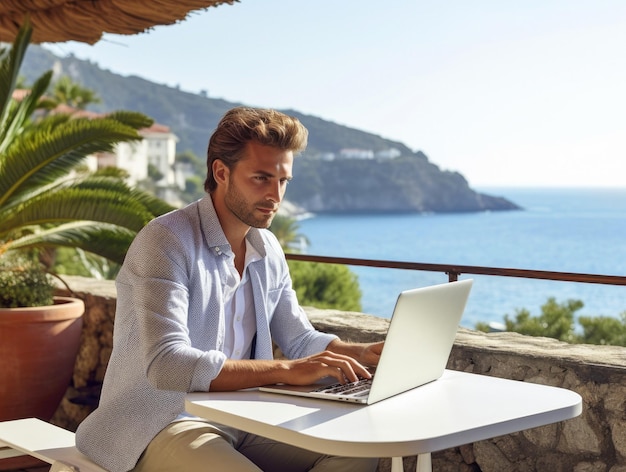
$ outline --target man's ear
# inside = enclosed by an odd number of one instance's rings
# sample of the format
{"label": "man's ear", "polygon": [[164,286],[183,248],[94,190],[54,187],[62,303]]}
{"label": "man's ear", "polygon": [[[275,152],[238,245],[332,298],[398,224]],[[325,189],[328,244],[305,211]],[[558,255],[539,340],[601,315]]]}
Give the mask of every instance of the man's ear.
{"label": "man's ear", "polygon": [[215,180],[218,184],[227,182],[229,177],[230,169],[219,159],[213,160],[212,167],[213,175]]}

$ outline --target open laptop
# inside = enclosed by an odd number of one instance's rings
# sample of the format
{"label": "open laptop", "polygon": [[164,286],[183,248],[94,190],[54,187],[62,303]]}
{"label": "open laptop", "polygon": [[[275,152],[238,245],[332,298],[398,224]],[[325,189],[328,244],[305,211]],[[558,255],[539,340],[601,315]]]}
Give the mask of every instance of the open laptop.
{"label": "open laptop", "polygon": [[447,364],[461,318],[473,283],[472,279],[403,291],[398,297],[390,323],[381,357],[372,379],[341,385],[334,378],[317,384],[306,386],[295,386],[279,384],[260,387],[260,391],[366,404],[371,404],[433,381],[441,377]]}

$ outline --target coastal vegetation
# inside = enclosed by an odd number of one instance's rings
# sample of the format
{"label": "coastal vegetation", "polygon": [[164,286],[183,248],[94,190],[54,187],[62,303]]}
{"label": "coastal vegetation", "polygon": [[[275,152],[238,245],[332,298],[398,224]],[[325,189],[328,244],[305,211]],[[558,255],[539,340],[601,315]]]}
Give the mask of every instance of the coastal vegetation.
{"label": "coastal vegetation", "polygon": [[33,81],[28,90],[16,89],[24,57],[33,31],[27,21],[22,27],[12,47],[0,47],[0,260],[3,272],[22,267],[18,255],[41,264],[52,272],[57,248],[79,251],[120,263],[137,231],[154,217],[173,208],[153,195],[130,188],[117,173],[104,171],[90,172],[86,165],[87,157],[98,153],[111,152],[118,143],[140,141],[139,129],[149,126],[153,121],[143,114],[129,111],[115,111],[94,120],[62,111],[63,100],[95,100],[96,96],[63,81],[52,83],[53,71],[47,71]]}
{"label": "coastal vegetation", "polygon": [[[541,308],[541,313],[535,316],[526,308],[517,310],[514,316],[505,315],[504,320],[505,330],[527,335],[548,337],[571,343],[626,346],[626,312],[621,313],[619,318],[604,316],[584,316],[576,317],[576,312],[585,306],[582,300],[570,299],[560,303],[551,296]],[[475,329],[486,332],[492,331],[488,323],[478,323]]]}
{"label": "coastal vegetation", "polygon": [[[416,152],[397,142],[290,110],[284,110],[300,118],[310,131],[309,146],[306,153],[295,160],[294,168],[297,184],[290,187],[287,198],[308,211],[337,213],[348,212],[458,212],[519,209],[517,205],[505,199],[475,192],[460,173],[440,170],[423,152]],[[153,117],[159,122],[170,126],[180,139],[177,159],[191,163],[200,176],[204,171],[203,156],[209,134],[225,111],[238,104],[208,97],[207,92],[198,95],[133,77],[122,77],[101,69],[97,65],[71,57],[60,59],[38,46],[33,48],[25,72],[30,79],[54,64],[64,73],[72,72],[72,78],[87,90],[91,87],[99,92],[91,102],[92,109],[103,112],[118,108],[133,109]],[[536,336],[545,336],[574,343],[626,345],[626,311],[618,317],[576,317],[576,313],[584,304],[579,300],[570,300],[560,303],[550,297],[536,316],[527,309],[517,310],[513,316],[505,315],[505,330]],[[289,261],[294,285],[302,304],[353,311],[361,311],[361,294],[357,278],[347,267],[294,261]],[[303,235],[298,235],[296,222],[277,218],[272,228],[288,251],[296,250]],[[202,177],[188,179],[183,194],[183,201],[193,201],[203,195]],[[77,97],[72,82],[62,81],[58,96],[69,102]],[[87,268],[84,252],[75,254],[72,261],[59,253],[65,265],[78,264]],[[372,152],[369,156],[359,158],[342,156],[342,149]],[[490,329],[486,324],[478,324],[475,328],[486,331]]]}
{"label": "coastal vegetation", "polygon": [[[294,290],[296,291],[300,304],[314,306],[318,308],[331,308],[346,311],[361,312],[361,292],[357,276],[347,266],[335,264],[314,263],[289,260],[288,262]],[[306,238],[300,233],[297,221],[293,218],[281,215],[276,215],[270,228],[277,238],[285,251],[290,252],[297,252],[302,238]]]}

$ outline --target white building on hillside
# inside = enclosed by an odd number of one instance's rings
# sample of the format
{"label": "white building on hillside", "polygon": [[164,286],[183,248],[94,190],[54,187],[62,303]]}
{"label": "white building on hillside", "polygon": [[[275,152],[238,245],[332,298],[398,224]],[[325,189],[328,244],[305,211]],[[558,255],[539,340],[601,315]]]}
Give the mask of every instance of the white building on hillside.
{"label": "white building on hillside", "polygon": [[110,167],[116,167],[124,170],[128,175],[128,183],[133,186],[140,182],[151,178],[150,169],[162,177],[154,182],[156,195],[172,204],[179,204],[175,189],[184,189],[184,181],[178,177],[175,166],[176,146],[178,139],[167,126],[155,124],[148,128],[142,129],[138,132],[144,139],[140,141],[124,142],[117,144],[113,153],[101,153],[91,159],[89,166],[92,170]]}
{"label": "white building on hillside", "polygon": [[[151,177],[156,174],[162,177],[154,182],[157,196],[175,205],[179,204],[176,189],[184,189],[186,175],[177,175],[183,171],[177,172],[175,161],[178,138],[167,126],[156,123],[149,127],[138,131],[144,140],[118,143],[112,153],[101,153],[88,157],[86,164],[91,171],[108,167],[116,167],[128,172],[128,183],[132,186]],[[65,104],[61,104],[49,113],[65,113],[77,117],[96,119],[105,115],[90,111],[76,109]],[[28,90],[14,90],[13,99],[22,100],[30,91]]]}
{"label": "white building on hillside", "polygon": [[139,130],[139,134],[145,139],[141,141],[119,143],[113,154],[103,155],[98,156],[98,168],[113,166],[123,169],[129,174],[129,184],[134,185],[151,177],[156,174],[162,177],[155,181],[156,195],[174,205],[179,204],[176,189],[184,189],[184,180],[177,175],[175,163],[177,138],[166,125],[154,124],[150,127]]}
{"label": "white building on hillside", "polygon": [[351,148],[340,149],[340,157],[348,159],[374,159],[374,152],[371,150]]}
{"label": "white building on hillside", "polygon": [[156,182],[159,187],[170,187],[177,186],[177,182],[175,168],[176,146],[178,139],[170,130],[169,127],[158,124],[154,124],[149,128],[140,130],[140,134],[144,137],[147,149],[146,148],[148,164],[153,166],[157,172],[163,176],[161,179]]}
{"label": "white building on hillside", "polygon": [[390,148],[376,152],[376,156],[377,158],[388,159],[393,159],[401,156],[402,155],[401,151],[395,148]]}
{"label": "white building on hillside", "polygon": [[127,172],[129,185],[134,186],[139,182],[148,178],[148,160],[147,143],[145,139],[144,141],[126,142],[117,144],[113,153],[99,153],[96,157],[97,161],[96,168],[100,169],[108,167],[117,167]]}

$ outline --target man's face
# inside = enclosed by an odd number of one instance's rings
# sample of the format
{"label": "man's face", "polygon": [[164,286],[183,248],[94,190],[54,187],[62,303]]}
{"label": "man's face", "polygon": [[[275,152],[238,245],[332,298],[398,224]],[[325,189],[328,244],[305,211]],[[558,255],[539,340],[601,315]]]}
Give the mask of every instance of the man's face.
{"label": "man's face", "polygon": [[245,155],[233,168],[229,173],[228,184],[224,200],[226,206],[231,213],[248,226],[259,228],[268,228],[272,221],[284,196],[288,182],[292,178],[293,152],[282,150],[252,142],[246,145]]}

